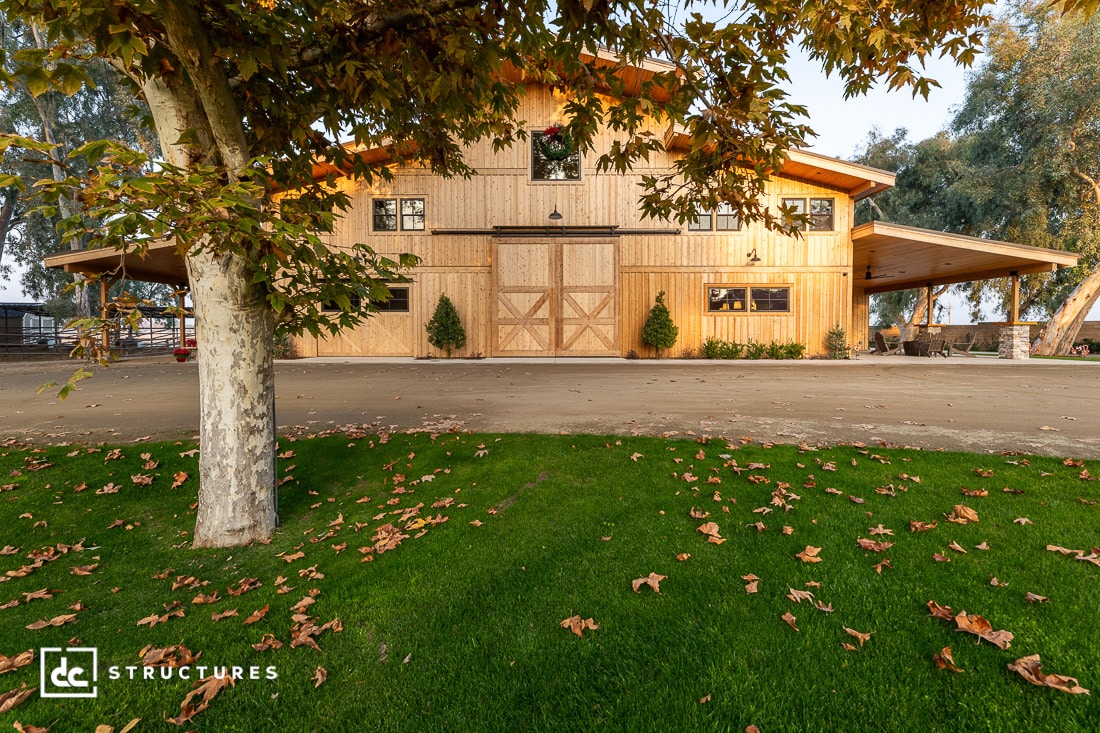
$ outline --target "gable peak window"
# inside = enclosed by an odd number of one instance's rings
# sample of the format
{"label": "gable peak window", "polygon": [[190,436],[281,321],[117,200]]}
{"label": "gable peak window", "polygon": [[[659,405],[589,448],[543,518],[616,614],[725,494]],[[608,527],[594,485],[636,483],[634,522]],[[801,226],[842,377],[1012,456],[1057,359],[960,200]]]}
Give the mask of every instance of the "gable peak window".
{"label": "gable peak window", "polygon": [[562,127],[553,125],[543,130],[531,133],[531,176],[533,181],[579,181],[581,177],[581,155],[575,144]]}

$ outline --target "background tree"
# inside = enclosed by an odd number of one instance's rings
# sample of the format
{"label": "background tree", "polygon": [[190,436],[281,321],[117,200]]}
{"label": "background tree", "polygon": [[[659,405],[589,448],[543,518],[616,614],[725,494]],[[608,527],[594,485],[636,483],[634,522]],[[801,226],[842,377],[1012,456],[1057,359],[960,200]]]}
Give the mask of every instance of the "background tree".
{"label": "background tree", "polygon": [[426,325],[429,343],[434,347],[445,349],[448,359],[452,354],[452,350],[464,348],[466,341],[466,334],[457,310],[450,299],[444,294],[440,298],[430,320]]}
{"label": "background tree", "polygon": [[[87,39],[97,55],[128,75],[151,112],[166,163],[150,172],[143,157],[94,143],[80,151],[97,162],[80,196],[103,227],[72,221],[68,233],[134,252],[148,239],[172,235],[186,260],[203,348],[200,375],[201,484],[194,541],[197,546],[238,544],[269,537],[274,527],[273,337],[276,326],[298,332],[344,327],[368,315],[372,295],[400,264],[378,258],[366,247],[330,251],[319,238],[348,204],[347,194],[312,179],[315,162],[371,181],[390,177],[395,161],[422,162],[439,175],[472,175],[462,156],[465,145],[487,137],[500,147],[526,137],[516,113],[524,85],[506,81],[504,66],[522,71],[527,83],[548,84],[565,93],[566,132],[580,149],[594,153],[600,171],[623,171],[664,145],[646,130],[650,119],[684,128],[692,143],[670,172],[646,177],[639,204],[646,215],[688,220],[698,208],[727,201],[742,220],[789,232],[798,225],[768,208],[763,187],[792,146],[802,144],[810,132],[780,86],[794,44],[845,82],[846,94],[860,94],[881,78],[891,88],[926,93],[934,82],[920,75],[920,63],[933,52],[970,63],[989,19],[980,0],[933,4],[925,0],[884,0],[873,5],[770,0],[730,4],[722,21],[708,21],[696,10],[712,4],[689,1],[675,7],[634,1],[559,2],[553,13],[544,0],[510,2],[375,0],[247,0],[241,4],[201,0],[0,0],[0,10],[45,27],[49,50],[0,75],[0,84],[25,80],[32,92],[43,92],[80,73],[68,60],[75,39]],[[678,71],[657,74],[626,95],[618,69],[652,55],[664,56]],[[346,133],[358,147],[389,149],[390,160],[372,163],[335,143]],[[322,301],[344,303],[358,294],[363,309],[332,317],[319,311]],[[618,139],[608,150],[592,151],[593,134],[606,125]],[[58,203],[81,183],[71,176],[51,200]],[[594,58],[587,51],[606,47],[622,61]]]}
{"label": "background tree", "polygon": [[665,291],[660,291],[657,296],[653,305],[643,326],[642,335],[642,343],[655,347],[659,359],[661,349],[669,349],[674,345],[680,329],[674,323],[664,300]]}
{"label": "background tree", "polygon": [[[0,175],[15,175],[29,182],[47,179],[63,180],[67,173],[60,165],[50,165],[50,158],[65,160],[72,151],[93,139],[116,139],[155,156],[157,143],[139,119],[148,112],[132,93],[128,83],[101,58],[75,59],[74,63],[94,82],[94,87],[82,84],[80,76],[72,76],[55,88],[32,95],[27,81],[19,81],[6,88],[0,86],[0,132],[35,136],[56,146],[49,156],[9,148],[0,158]],[[22,266],[21,286],[25,293],[36,299],[55,304],[75,298],[78,312],[86,316],[98,303],[98,293],[69,287],[81,277],[44,268],[42,257],[65,248],[86,246],[85,241],[62,242],[57,227],[59,217],[47,217],[37,210],[35,196],[21,196],[16,186],[8,185],[0,190],[0,273],[10,277],[12,263]],[[0,13],[0,40],[4,53],[4,71],[12,75],[30,55],[44,53],[46,41],[41,27]],[[79,200],[66,196],[57,203],[60,216],[72,216],[80,211]],[[67,161],[68,173],[81,175],[87,171],[88,162],[80,156]],[[142,297],[164,297],[166,289],[135,284]]]}
{"label": "background tree", "polygon": [[1043,276],[1026,277],[1025,305],[1041,315],[1050,314],[1049,323],[1035,349],[1037,353],[1068,353],[1084,319],[1100,295],[1100,99],[1100,17],[1063,16],[1044,3],[1018,2],[991,28],[987,60],[968,82],[966,101],[953,122],[969,172],[962,182],[984,233],[1008,240],[1078,252],[1083,256],[1078,267]]}

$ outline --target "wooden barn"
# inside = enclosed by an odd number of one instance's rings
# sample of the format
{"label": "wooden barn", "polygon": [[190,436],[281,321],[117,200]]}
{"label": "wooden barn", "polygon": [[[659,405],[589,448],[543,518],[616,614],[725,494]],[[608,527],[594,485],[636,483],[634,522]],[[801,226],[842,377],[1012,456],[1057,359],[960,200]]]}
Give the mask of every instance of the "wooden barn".
{"label": "wooden barn", "polygon": [[[683,134],[654,125],[651,132],[664,140],[664,151],[625,175],[597,172],[594,159],[613,142],[610,131],[597,137],[594,155],[561,154],[546,137],[548,129],[563,122],[564,99],[546,87],[529,85],[518,116],[528,121],[529,141],[495,152],[488,140],[468,148],[467,160],[479,173],[470,179],[444,179],[417,165],[396,166],[393,181],[370,184],[348,178],[339,179],[354,202],[329,245],[342,248],[363,241],[382,254],[412,253],[422,258],[411,283],[392,286],[393,297],[369,322],[333,337],[299,337],[290,345],[296,356],[423,356],[437,352],[428,343],[425,326],[442,294],[456,305],[467,334],[467,344],[455,356],[515,357],[656,355],[641,342],[642,325],[661,290],[680,335],[670,355],[699,350],[708,337],[740,342],[796,341],[806,346],[808,356],[824,353],[826,331],[840,323],[856,348],[867,348],[868,293],[1045,271],[1076,263],[1076,256],[1027,246],[944,234],[876,222],[852,229],[855,203],[894,185],[891,173],[803,151],[793,151],[766,193],[768,207],[787,206],[810,216],[801,237],[777,234],[723,210],[703,211],[685,226],[641,218],[638,203],[643,176],[668,170],[688,141]],[[67,253],[49,258],[46,264],[74,271],[96,271],[111,253]],[[656,61],[650,67],[627,69],[628,82],[668,68]],[[179,282],[181,266],[165,261],[166,282]],[[374,160],[386,160],[385,149],[360,151]],[[170,248],[155,254],[171,259]]]}

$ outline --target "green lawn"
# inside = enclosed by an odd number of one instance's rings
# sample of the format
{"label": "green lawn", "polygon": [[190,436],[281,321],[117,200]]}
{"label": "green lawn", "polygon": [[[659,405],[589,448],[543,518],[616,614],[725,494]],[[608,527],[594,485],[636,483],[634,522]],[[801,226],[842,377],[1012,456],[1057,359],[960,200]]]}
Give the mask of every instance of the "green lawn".
{"label": "green lawn", "polygon": [[[0,655],[78,644],[99,649],[99,697],[90,701],[30,698],[0,718],[0,730],[17,720],[59,731],[87,731],[140,718],[136,731],[567,730],[743,730],[752,723],[762,731],[1100,731],[1100,566],[1045,549],[1049,544],[1088,552],[1100,545],[1100,484],[1079,477],[1084,469],[1100,476],[1100,465],[1034,457],[938,453],[853,446],[810,449],[710,440],[578,436],[392,435],[387,442],[354,432],[282,443],[281,527],[272,544],[218,551],[189,549],[198,458],[183,444],[129,445],[114,459],[105,447],[0,448],[0,543],[20,550],[0,557],[0,576],[27,565],[34,549],[84,544],[0,585],[0,621]],[[240,680],[182,728],[170,723],[191,686],[186,680],[126,680],[126,665],[140,666],[142,647],[177,645],[202,654],[197,664],[275,668],[277,680]],[[1015,636],[1004,650],[929,614],[929,600],[984,617]],[[1005,665],[1029,654],[1041,654],[1045,672],[1074,676],[1093,697],[1030,685]],[[339,618],[340,624],[315,636],[319,649],[290,646],[293,609],[313,588],[316,602],[300,611],[318,625]],[[378,529],[405,514],[408,537],[390,552],[363,554]],[[39,682],[35,662],[0,676],[0,694]],[[600,625],[579,638],[558,624],[575,613]],[[962,674],[936,668],[932,657],[949,645]],[[962,525],[946,519],[958,503],[974,510],[981,521]],[[36,631],[25,626],[74,612],[75,622]],[[632,579],[662,574],[659,596],[648,587],[632,592]],[[788,599],[791,590],[810,591],[830,612]],[[859,548],[859,538],[896,543],[881,554]],[[696,528],[714,521],[725,543],[713,544]],[[227,594],[245,577],[263,584],[239,596]],[[182,609],[184,613],[148,628],[139,620]],[[267,633],[284,643],[280,649],[253,650]],[[796,558],[807,546],[821,547],[818,564]],[[192,576],[202,586],[170,590],[178,576]],[[910,521],[938,522],[934,530],[910,533]],[[50,599],[25,601],[23,593],[58,590]],[[863,648],[844,628],[871,634]],[[216,593],[219,601],[195,606],[196,595]],[[267,615],[249,626],[243,620],[267,605]],[[745,592],[749,574],[759,577],[757,594]],[[240,615],[212,622],[211,614],[233,609]],[[1027,604],[1027,592],[1049,597],[1048,603]],[[179,470],[191,474],[180,487],[169,488]],[[96,564],[89,575],[72,575],[72,568]],[[327,680],[315,688],[316,668],[327,670]],[[108,679],[111,665],[121,667],[122,680]],[[134,484],[134,475],[152,476],[149,486]],[[895,534],[869,534],[880,524]],[[781,616],[793,613],[797,632]],[[278,555],[305,554],[289,563]]]}

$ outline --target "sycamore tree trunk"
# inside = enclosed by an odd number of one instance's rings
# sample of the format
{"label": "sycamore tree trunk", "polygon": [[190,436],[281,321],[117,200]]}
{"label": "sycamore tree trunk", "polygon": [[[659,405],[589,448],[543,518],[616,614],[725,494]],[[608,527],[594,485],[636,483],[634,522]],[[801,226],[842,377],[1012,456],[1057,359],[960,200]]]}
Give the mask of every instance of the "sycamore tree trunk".
{"label": "sycamore tree trunk", "polygon": [[[270,538],[276,526],[276,503],[273,347],[274,317],[261,290],[252,281],[247,263],[237,255],[216,252],[217,242],[201,242],[185,254],[195,312],[196,336],[199,344],[200,440],[200,479],[194,547],[228,547]],[[187,72],[168,78],[145,78],[142,85],[166,159],[175,165],[187,168],[199,162],[223,165],[229,180],[235,180],[248,163],[248,146],[241,119],[226,79],[194,8],[183,2],[167,0],[163,16],[170,43]],[[194,133],[189,142],[180,142],[183,131]]]}
{"label": "sycamore tree trunk", "polygon": [[[1075,340],[1088,314],[1100,297],[1100,268],[1089,274],[1070,294],[1065,301],[1051,317],[1046,327],[1040,336],[1033,344],[1032,353],[1040,355],[1064,355],[1069,354]],[[1100,181],[1091,177],[1078,169],[1073,169],[1073,174],[1080,179],[1090,188],[1097,206],[1100,207]]]}
{"label": "sycamore tree trunk", "polygon": [[194,540],[196,546],[228,547],[270,537],[276,525],[273,418],[274,374],[272,353],[275,319],[263,296],[251,283],[244,262],[228,255],[214,255],[204,252],[187,258],[196,323],[196,339],[200,345],[199,374],[200,402],[200,489]]}
{"label": "sycamore tree trunk", "polygon": [[1067,298],[1051,318],[1040,336],[1033,344],[1033,353],[1041,355],[1068,355],[1088,314],[1100,297],[1100,270],[1096,270],[1089,275]]}

